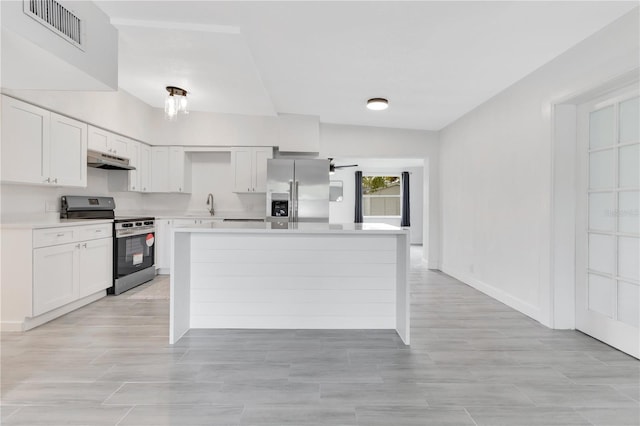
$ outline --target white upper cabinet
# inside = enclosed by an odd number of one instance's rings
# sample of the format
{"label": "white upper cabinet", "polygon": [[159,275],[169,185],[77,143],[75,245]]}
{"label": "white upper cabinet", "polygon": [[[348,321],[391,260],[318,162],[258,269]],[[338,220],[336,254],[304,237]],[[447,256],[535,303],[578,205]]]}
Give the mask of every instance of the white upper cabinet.
{"label": "white upper cabinet", "polygon": [[189,157],[185,152],[183,147],[173,146],[169,147],[151,147],[151,188],[152,192],[191,193],[191,162]]}
{"label": "white upper cabinet", "polygon": [[151,147],[145,144],[140,144],[139,163],[138,171],[139,183],[139,192],[151,192],[151,184],[152,162],[151,163],[152,156],[151,151]]}
{"label": "white upper cabinet", "polygon": [[86,187],[86,177],[87,124],[53,113],[46,110],[6,96],[2,96],[2,146],[1,150],[2,164],[1,178],[3,182]]}
{"label": "white upper cabinet", "polygon": [[270,147],[237,147],[232,149],[231,156],[234,190],[234,192],[243,193],[261,193],[266,192],[266,172],[267,160],[273,157],[273,149]]}
{"label": "white upper cabinet", "polygon": [[50,142],[50,174],[53,178],[56,184],[67,186],[77,186],[86,187],[87,183],[87,125],[78,121],[53,113],[51,113]]}
{"label": "white upper cabinet", "polygon": [[124,158],[127,158],[128,150],[128,142],[131,141],[127,138],[90,125],[88,127],[88,145],[89,149],[116,156]]}
{"label": "white upper cabinet", "polygon": [[127,146],[127,157],[129,160],[129,165],[135,167],[135,170],[130,170],[128,173],[128,183],[127,187],[128,191],[132,191],[136,192],[140,191],[140,166],[139,162],[140,154],[140,146],[141,144],[133,140],[129,140]]}

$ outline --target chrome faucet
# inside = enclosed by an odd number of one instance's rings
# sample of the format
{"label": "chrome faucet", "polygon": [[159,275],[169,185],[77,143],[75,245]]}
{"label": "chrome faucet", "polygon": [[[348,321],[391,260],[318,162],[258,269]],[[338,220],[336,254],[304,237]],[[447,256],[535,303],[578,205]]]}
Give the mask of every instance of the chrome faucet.
{"label": "chrome faucet", "polygon": [[206,204],[209,206],[210,206],[209,211],[211,216],[215,215],[214,214],[213,197],[213,196],[210,192],[208,195]]}

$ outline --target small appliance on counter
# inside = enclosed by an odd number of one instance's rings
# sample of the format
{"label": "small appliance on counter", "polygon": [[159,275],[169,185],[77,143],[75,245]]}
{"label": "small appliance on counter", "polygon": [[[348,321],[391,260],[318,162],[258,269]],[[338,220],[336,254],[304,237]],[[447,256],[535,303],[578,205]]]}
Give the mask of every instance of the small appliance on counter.
{"label": "small appliance on counter", "polygon": [[267,221],[275,222],[329,222],[329,160],[307,159],[268,159],[267,164],[267,184],[266,201]]}
{"label": "small appliance on counter", "polygon": [[61,196],[61,204],[60,217],[64,219],[114,219],[113,230],[113,286],[106,291],[110,294],[118,295],[145,282],[152,280],[155,276],[155,218],[143,216],[137,217],[119,217],[114,215],[115,200],[111,197],[73,196]]}

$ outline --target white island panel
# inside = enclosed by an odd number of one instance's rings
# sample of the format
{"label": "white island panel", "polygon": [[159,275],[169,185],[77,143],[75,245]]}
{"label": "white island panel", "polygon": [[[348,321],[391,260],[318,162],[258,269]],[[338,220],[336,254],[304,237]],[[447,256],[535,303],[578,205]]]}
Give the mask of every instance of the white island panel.
{"label": "white island panel", "polygon": [[175,230],[174,274],[172,278],[172,320],[171,343],[175,342],[190,328],[269,328],[310,329],[396,329],[408,345],[408,289],[406,284],[408,263],[408,233],[397,228],[364,230],[350,227],[344,233],[334,227],[323,232],[316,225],[306,229],[265,230],[264,226],[253,229],[244,227],[237,232],[227,227],[185,228]]}

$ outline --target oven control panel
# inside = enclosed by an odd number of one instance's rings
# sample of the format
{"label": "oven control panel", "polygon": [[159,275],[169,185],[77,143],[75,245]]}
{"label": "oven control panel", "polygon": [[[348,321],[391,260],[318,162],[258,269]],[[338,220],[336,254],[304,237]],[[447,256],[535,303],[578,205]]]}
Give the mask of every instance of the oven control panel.
{"label": "oven control panel", "polygon": [[122,221],[114,223],[114,227],[115,233],[116,238],[123,236],[130,235],[135,235],[145,233],[151,233],[155,231],[155,220],[137,220],[133,219],[133,220]]}

